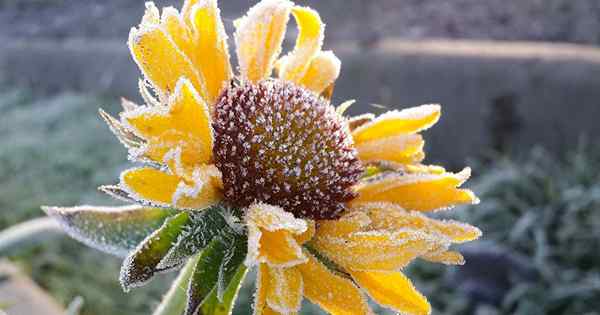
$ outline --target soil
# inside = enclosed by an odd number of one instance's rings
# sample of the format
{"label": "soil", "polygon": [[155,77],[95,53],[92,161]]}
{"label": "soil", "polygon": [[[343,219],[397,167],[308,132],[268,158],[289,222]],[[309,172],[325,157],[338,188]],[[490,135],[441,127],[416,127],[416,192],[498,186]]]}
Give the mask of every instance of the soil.
{"label": "soil", "polygon": [[[311,0],[301,0],[295,2],[317,8],[328,25],[328,39],[333,41],[344,39],[358,40],[368,44],[386,36],[395,36],[414,39],[440,37],[457,38],[567,42],[593,44],[600,44],[600,0],[508,0],[500,1],[484,0],[329,0],[325,1]],[[125,41],[129,28],[138,22],[143,12],[143,0],[0,0],[0,36],[33,38],[40,37],[60,38],[73,37],[102,38],[120,38]],[[227,29],[232,30],[232,21],[256,1],[220,0]],[[157,0],[157,6],[172,5],[179,8],[182,1]]]}

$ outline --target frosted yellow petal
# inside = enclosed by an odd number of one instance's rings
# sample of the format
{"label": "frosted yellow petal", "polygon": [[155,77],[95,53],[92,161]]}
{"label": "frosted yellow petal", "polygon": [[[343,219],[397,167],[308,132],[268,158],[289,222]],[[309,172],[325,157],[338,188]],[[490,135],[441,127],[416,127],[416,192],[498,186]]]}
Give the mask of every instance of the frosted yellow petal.
{"label": "frosted yellow petal", "polygon": [[248,255],[246,261],[246,265],[251,266],[257,263],[267,263],[272,266],[285,266],[290,267],[304,262],[306,258],[303,253],[302,248],[294,236],[300,236],[308,230],[307,222],[301,219],[297,219],[290,213],[285,211],[279,207],[261,203],[250,205],[246,212],[246,222],[248,229]]}
{"label": "frosted yellow petal", "polygon": [[317,236],[322,237],[332,236],[335,237],[343,237],[351,233],[360,231],[364,227],[365,227],[371,223],[370,219],[365,213],[359,212],[353,212],[347,214],[336,220],[320,220],[318,223]]}
{"label": "frosted yellow petal", "polygon": [[431,251],[437,244],[436,240],[419,231],[402,230],[400,231],[380,231],[358,232],[342,237],[322,236],[318,235],[311,241],[311,245],[317,250],[336,263],[344,267],[359,270],[397,270],[405,266],[419,256]]}
{"label": "frosted yellow petal", "polygon": [[169,99],[167,107],[141,107],[137,110],[124,113],[122,117],[137,133],[147,141],[147,146],[143,154],[160,163],[164,162],[166,153],[176,147],[181,147],[181,161],[184,167],[188,168],[210,162],[212,157],[213,135],[208,108],[206,104],[195,91],[190,82],[182,78],[178,83],[176,89]]}
{"label": "frosted yellow petal", "polygon": [[296,267],[301,273],[304,280],[304,295],[313,302],[318,305],[326,311],[334,315],[339,315],[370,314],[371,312],[364,297],[358,288],[348,279],[335,275],[325,266],[318,261],[311,255],[307,253],[309,259],[307,263],[299,265]]}
{"label": "frosted yellow petal", "polygon": [[321,51],[313,58],[303,76],[298,83],[308,89],[320,95],[325,89],[333,84],[340,74],[341,62],[331,51]]}
{"label": "frosted yellow petal", "polygon": [[170,205],[173,195],[177,189],[180,179],[176,176],[153,168],[146,167],[142,168],[136,168],[127,170],[121,174],[121,185],[137,199],[146,200],[161,205]]}
{"label": "frosted yellow petal", "polygon": [[256,286],[257,284],[255,299],[253,307],[254,310],[253,315],[278,315],[282,313],[280,313],[272,309],[267,303],[267,295],[270,290],[270,287],[273,280],[270,275],[269,268],[266,264],[260,264],[257,274]]}
{"label": "frosted yellow petal", "polygon": [[163,171],[148,167],[136,168],[125,171],[121,175],[120,185],[136,199],[158,205],[165,206],[173,206],[179,208],[202,209],[217,202],[222,198],[221,193],[215,184],[216,180],[212,178],[212,174],[208,173],[204,173],[202,169],[198,169],[194,171],[194,182],[187,182],[180,177]]}
{"label": "frosted yellow petal", "polygon": [[315,222],[311,220],[312,221],[306,221],[307,225],[307,227],[306,231],[300,234],[293,235],[297,243],[301,245],[311,240],[314,236],[316,232],[316,226]]}
{"label": "frosted yellow petal", "polygon": [[403,314],[418,315],[427,315],[431,313],[431,307],[426,298],[420,293],[415,288],[407,277],[400,272],[361,271],[350,271],[353,278],[361,288],[365,289],[369,295],[379,304],[393,309]]}
{"label": "frosted yellow petal", "polygon": [[428,165],[417,164],[413,165],[406,165],[404,166],[404,170],[408,173],[414,174],[415,173],[437,174],[439,174],[438,175],[446,173],[446,171],[443,167],[435,165]]}
{"label": "frosted yellow petal", "polygon": [[476,203],[479,201],[470,190],[457,188],[470,176],[470,169],[468,168],[457,174],[447,173],[438,175],[432,174],[416,174],[390,175],[365,182],[357,188],[358,197],[351,201],[351,205],[355,205],[366,202],[387,202],[396,204],[407,210],[429,211],[451,207],[456,205]]}
{"label": "frosted yellow petal", "polygon": [[387,161],[405,164],[412,164],[420,162],[424,156],[423,150],[424,142],[423,138],[417,134],[410,134],[408,135],[401,135],[382,138],[363,142],[355,146],[358,152],[359,157],[363,162]]}
{"label": "frosted yellow petal", "polygon": [[220,175],[221,175],[214,165],[204,165],[193,170],[191,175],[185,174],[182,178],[172,199],[172,203],[176,208],[193,209],[203,209],[211,205],[216,203],[223,198],[222,193],[222,183]]}
{"label": "frosted yellow petal", "polygon": [[290,1],[284,0],[262,0],[248,11],[246,16],[235,21],[235,25],[236,31],[234,36],[236,44],[236,49],[241,75],[244,78],[254,82],[270,77],[275,62],[281,51],[281,46],[285,33],[291,10],[293,5]]}
{"label": "frosted yellow petal", "polygon": [[396,135],[411,134],[429,128],[438,121],[441,113],[441,109],[439,105],[423,105],[411,108],[400,111],[390,111],[378,117],[372,121],[357,128],[351,133],[356,144],[359,144],[369,140],[378,139]]}
{"label": "frosted yellow petal", "polygon": [[[299,34],[293,51],[284,58],[279,71],[280,78],[296,83],[300,83],[305,76],[313,59],[320,51],[322,46],[324,35],[324,25],[321,20],[319,14],[315,10],[305,7],[296,6],[291,10],[298,26]],[[320,93],[319,90],[314,92]]]}
{"label": "frosted yellow petal", "polygon": [[440,253],[427,254],[421,257],[424,259],[431,262],[440,263],[448,265],[464,265],[465,261],[464,257],[458,252],[454,251],[444,251]]}
{"label": "frosted yellow petal", "polygon": [[141,24],[139,29],[134,28],[130,31],[128,44],[134,59],[146,78],[159,90],[161,94],[170,94],[174,91],[178,80],[182,77],[188,78],[195,88],[201,93],[205,90],[198,72],[188,57],[177,46],[173,39],[161,25],[147,25]]}
{"label": "frosted yellow petal", "polygon": [[301,247],[299,245],[288,231],[282,230],[278,230],[273,232],[264,230],[260,239],[259,257],[265,262],[275,266],[285,266],[294,265],[305,260]]}
{"label": "frosted yellow petal", "polygon": [[210,104],[214,103],[225,83],[230,80],[232,74],[227,37],[216,0],[200,0],[197,4],[192,7],[190,17],[193,32],[194,44],[194,51],[188,53],[191,59],[203,76],[207,91],[207,99]]}
{"label": "frosted yellow petal", "polygon": [[454,243],[462,243],[474,240],[481,236],[481,231],[477,228],[468,224],[452,220],[440,220],[429,218],[422,214],[417,212],[409,212],[396,205],[388,203],[369,203],[358,206],[360,207],[353,209],[367,215],[371,220],[370,228],[377,229],[393,230],[405,228],[420,230],[432,235],[439,235],[449,240]]}
{"label": "frosted yellow petal", "polygon": [[303,282],[302,275],[297,268],[278,268],[268,267],[271,282],[266,293],[267,293],[267,305],[273,309],[283,314],[288,314],[298,312],[301,306],[303,289]]}
{"label": "frosted yellow petal", "polygon": [[307,222],[302,219],[295,218],[292,213],[285,211],[280,207],[262,203],[255,203],[248,208],[246,215],[247,220],[261,228],[269,231],[286,230],[295,234],[299,234],[304,233],[307,229]]}

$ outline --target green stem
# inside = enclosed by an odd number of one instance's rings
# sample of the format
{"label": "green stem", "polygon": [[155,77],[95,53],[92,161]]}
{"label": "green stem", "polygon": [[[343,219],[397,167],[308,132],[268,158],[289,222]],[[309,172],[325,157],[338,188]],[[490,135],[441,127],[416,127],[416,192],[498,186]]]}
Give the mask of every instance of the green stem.
{"label": "green stem", "polygon": [[172,284],[172,286],[163,298],[160,304],[153,313],[153,315],[180,315],[184,313],[187,303],[187,295],[188,285],[193,274],[194,269],[199,259],[200,255],[196,255],[189,260],[179,274]]}

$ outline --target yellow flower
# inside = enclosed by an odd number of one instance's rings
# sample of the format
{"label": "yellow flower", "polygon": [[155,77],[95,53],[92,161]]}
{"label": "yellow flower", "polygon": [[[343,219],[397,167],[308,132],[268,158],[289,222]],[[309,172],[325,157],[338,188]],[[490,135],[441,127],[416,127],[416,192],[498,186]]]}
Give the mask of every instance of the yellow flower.
{"label": "yellow flower", "polygon": [[[122,199],[150,206],[200,211],[218,202],[243,211],[243,223],[249,241],[245,265],[259,267],[254,314],[297,313],[304,296],[332,314],[366,314],[371,312],[363,292],[380,304],[406,314],[430,314],[430,305],[400,270],[416,258],[448,264],[464,264],[464,258],[449,245],[474,240],[482,233],[476,228],[463,223],[430,219],[422,213],[478,202],[472,191],[459,188],[471,175],[468,168],[456,174],[447,172],[442,167],[422,165],[424,139],[419,133],[435,124],[440,117],[440,105],[426,105],[376,116],[369,114],[347,119],[343,114],[346,104],[334,109],[329,100],[342,63],[331,51],[323,51],[324,25],[316,11],[285,0],[264,0],[252,7],[245,16],[235,21],[235,40],[239,74],[232,72],[227,38],[216,0],[186,0],[181,12],[171,7],[160,11],[150,2],[139,26],[131,30],[128,43],[133,57],[144,75],[139,88],[147,104],[140,106],[124,100],[119,120],[101,112],[111,128],[128,149],[131,159],[147,165],[122,172],[119,185],[102,187],[104,191]],[[290,14],[300,30],[293,51],[281,56],[281,48]]]}

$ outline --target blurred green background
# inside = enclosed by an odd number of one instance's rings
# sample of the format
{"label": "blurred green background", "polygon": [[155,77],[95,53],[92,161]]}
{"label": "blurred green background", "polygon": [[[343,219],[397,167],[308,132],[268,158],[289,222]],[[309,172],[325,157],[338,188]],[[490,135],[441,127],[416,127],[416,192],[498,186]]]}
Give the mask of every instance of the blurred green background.
{"label": "blurred green background", "polygon": [[[467,184],[483,200],[480,205],[435,214],[476,224],[485,234],[481,240],[462,248],[468,263],[462,267],[449,267],[418,261],[407,269],[417,287],[429,298],[437,314],[587,314],[600,314],[600,150],[598,146],[600,107],[600,5],[599,1],[515,0],[498,2],[469,0],[385,1],[300,1],[318,8],[328,24],[329,46],[342,47],[343,70],[335,100],[359,99],[351,113],[385,110],[368,104],[385,104],[394,109],[433,101],[445,104],[441,125],[425,133],[432,161],[446,164],[455,170],[467,164],[474,169],[474,179]],[[98,107],[113,113],[119,112],[118,95],[125,94],[134,98],[137,71],[127,55],[125,44],[128,28],[138,22],[143,10],[143,1],[106,1],[102,3],[65,0],[0,0],[0,40],[6,48],[0,48],[0,230],[42,215],[39,205],[120,204],[97,191],[98,185],[114,183],[120,171],[128,167],[126,152],[99,118]],[[8,257],[64,306],[80,295],[85,300],[81,315],[149,314],[167,288],[174,275],[161,275],[147,286],[124,294],[118,283],[119,260],[86,247],[64,236],[10,253]],[[248,5],[247,1],[222,1],[227,30]],[[242,291],[235,314],[249,313],[253,286],[251,275]],[[317,313],[316,308],[307,304],[306,313]],[[294,43],[293,29],[285,44]],[[349,14],[337,14],[343,8]]]}

